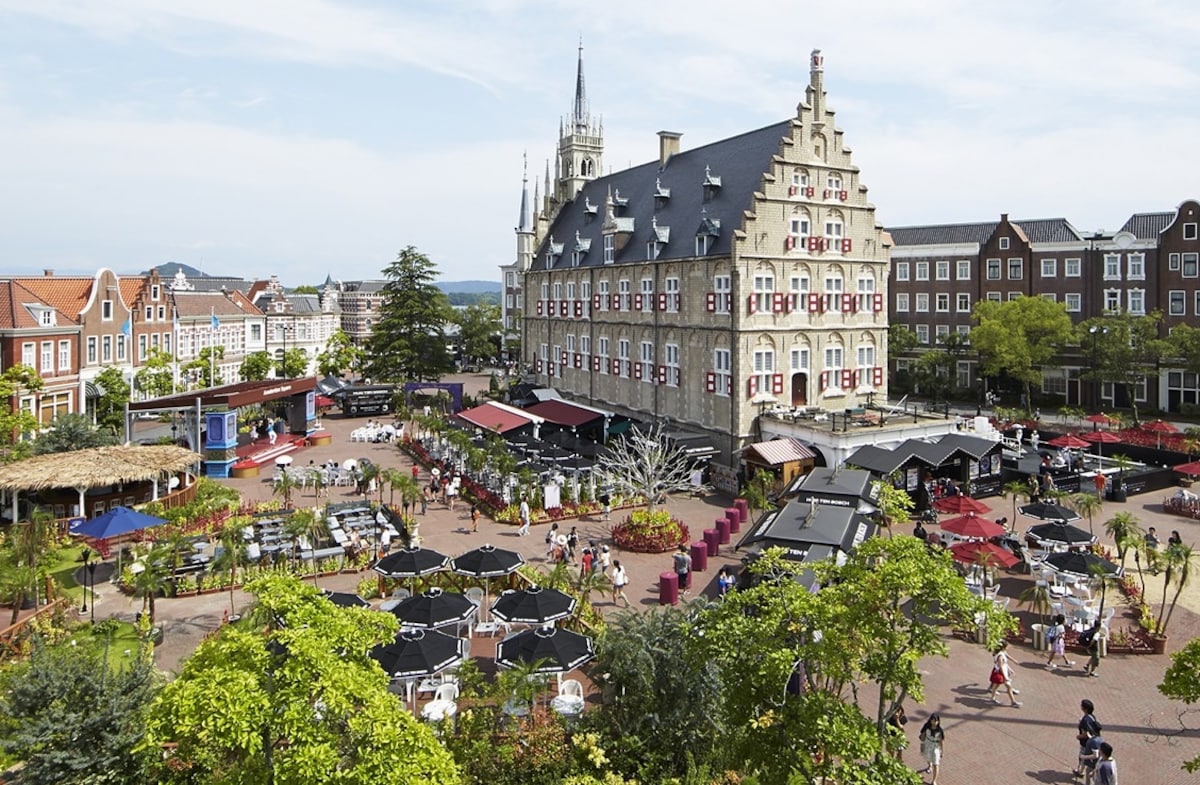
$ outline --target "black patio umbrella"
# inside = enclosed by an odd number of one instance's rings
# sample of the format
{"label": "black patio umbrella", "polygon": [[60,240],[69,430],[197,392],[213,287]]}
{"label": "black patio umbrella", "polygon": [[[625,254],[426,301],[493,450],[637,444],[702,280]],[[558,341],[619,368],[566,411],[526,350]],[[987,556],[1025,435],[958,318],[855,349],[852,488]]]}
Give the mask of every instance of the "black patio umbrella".
{"label": "black patio umbrella", "polygon": [[1089,552],[1075,551],[1068,551],[1051,554],[1045,558],[1044,563],[1058,572],[1090,577],[1093,573],[1093,568],[1098,568],[1104,575],[1120,575],[1120,567],[1106,559]]}
{"label": "black patio umbrella", "polygon": [[392,643],[374,648],[370,654],[388,674],[395,678],[408,679],[432,675],[466,659],[469,642],[466,638],[454,637],[435,630],[415,629],[401,632]]}
{"label": "black patio umbrella", "polygon": [[574,453],[565,448],[547,444],[537,449],[538,460],[542,462],[559,462],[573,457]]}
{"label": "black patio umbrella", "polygon": [[323,592],[324,596],[336,605],[340,607],[351,607],[370,608],[370,603],[359,595],[346,592],[339,592],[327,590]]}
{"label": "black patio umbrella", "polygon": [[517,552],[498,548],[489,544],[485,544],[452,559],[450,563],[451,570],[458,574],[481,578],[497,577],[510,574],[524,564],[524,557]]}
{"label": "black patio umbrella", "polygon": [[1062,521],[1040,524],[1030,527],[1027,531],[1027,536],[1042,542],[1065,544],[1069,546],[1074,545],[1082,545],[1094,542],[1096,538],[1088,532]]}
{"label": "black patio umbrella", "polygon": [[477,606],[463,594],[444,591],[435,587],[420,594],[402,600],[390,611],[406,626],[430,628],[436,628],[464,622],[476,612]]}
{"label": "black patio umbrella", "polygon": [[541,663],[537,668],[538,673],[566,673],[591,660],[594,656],[593,638],[564,629],[551,627],[540,627],[522,631],[509,636],[497,644],[496,662],[500,667],[511,668],[523,664]]}
{"label": "black patio umbrella", "polygon": [[1018,508],[1021,514],[1041,520],[1067,522],[1081,519],[1080,515],[1073,510],[1052,502],[1035,502]]}
{"label": "black patio umbrella", "polygon": [[445,569],[449,561],[448,557],[434,550],[417,548],[407,548],[390,554],[377,561],[373,568],[377,572],[386,577],[393,578],[414,578],[433,573]]}
{"label": "black patio umbrella", "polygon": [[507,622],[540,625],[570,616],[577,604],[577,599],[558,590],[546,588],[534,585],[524,590],[509,592],[500,596],[492,608],[493,616]]}
{"label": "black patio umbrella", "polygon": [[557,462],[557,468],[563,471],[576,472],[593,468],[596,464],[596,461],[583,457],[571,457]]}

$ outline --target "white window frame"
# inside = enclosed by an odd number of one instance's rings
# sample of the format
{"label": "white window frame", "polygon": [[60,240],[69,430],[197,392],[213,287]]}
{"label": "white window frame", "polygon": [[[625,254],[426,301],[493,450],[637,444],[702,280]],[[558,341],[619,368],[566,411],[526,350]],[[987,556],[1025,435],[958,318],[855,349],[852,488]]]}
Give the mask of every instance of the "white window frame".
{"label": "white window frame", "polygon": [[763,274],[755,274],[753,278],[753,294],[757,312],[771,312],[772,308],[772,300],[774,292],[774,278],[773,274],[761,273]]}
{"label": "white window frame", "polygon": [[615,253],[615,235],[611,233],[603,235],[603,264],[610,264],[614,263]]}
{"label": "white window frame", "polygon": [[1146,277],[1145,258],[1145,253],[1139,252],[1137,253],[1129,253],[1127,257],[1127,280],[1145,281]]}
{"label": "white window frame", "polygon": [[51,373],[55,371],[54,356],[54,341],[42,341],[40,344],[40,370],[42,374]]}
{"label": "white window frame", "polygon": [[680,366],[680,354],[679,345],[674,343],[666,343],[664,346],[664,365],[666,369],[666,385],[673,387],[679,387],[681,379]]}
{"label": "white window frame", "polygon": [[1121,274],[1120,270],[1121,264],[1121,255],[1117,253],[1104,254],[1103,267],[1103,280],[1108,281],[1117,281],[1121,280]]}
{"label": "white window frame", "polygon": [[631,346],[629,339],[618,339],[617,346],[617,356],[619,363],[619,376],[622,378],[630,378],[632,365],[630,352]]}
{"label": "white window frame", "polygon": [[915,331],[917,335],[918,343],[922,345],[929,345],[930,341],[929,324],[919,324],[915,326]]}
{"label": "white window frame", "polygon": [[1146,293],[1144,289],[1130,288],[1127,292],[1127,311],[1132,315],[1145,315]]}
{"label": "white window frame", "polygon": [[971,280],[971,260],[958,260],[956,264],[956,280]]}
{"label": "white window frame", "polygon": [[810,280],[807,274],[798,274],[790,276],[789,289],[789,296],[791,303],[791,307],[793,311],[799,311],[806,307],[807,296],[810,291]]}
{"label": "white window frame", "polygon": [[715,392],[718,396],[729,397],[732,389],[732,378],[731,374],[732,368],[730,348],[715,348],[713,355],[713,370],[715,381]]}
{"label": "white window frame", "polygon": [[929,293],[925,292],[916,292],[915,307],[915,312],[920,313],[925,313],[929,312]]}
{"label": "white window frame", "polygon": [[775,363],[774,350],[770,348],[754,349],[752,357],[753,376],[757,379],[757,390],[769,393],[772,389],[773,377],[775,373]]}
{"label": "white window frame", "polygon": [[896,281],[910,281],[910,269],[909,262],[904,261],[902,262],[897,262],[895,266],[896,274]]}
{"label": "white window frame", "polygon": [[1023,259],[1019,257],[1012,257],[1007,259],[1006,267],[1008,280],[1023,280],[1024,274]]}
{"label": "white window frame", "polygon": [[667,277],[664,281],[664,291],[666,295],[666,312],[675,313],[679,311],[681,298],[680,291],[680,279],[677,277]]}
{"label": "white window frame", "polygon": [[896,311],[906,313],[910,311],[910,294],[907,292],[896,292]]}
{"label": "white window frame", "polygon": [[727,274],[715,275],[713,281],[715,300],[715,313],[727,314],[730,313],[732,301],[732,293],[731,276]]}
{"label": "white window frame", "polygon": [[950,264],[949,260],[939,260],[935,262],[935,279],[939,281],[950,281]]}
{"label": "white window frame", "polygon": [[935,293],[935,311],[941,313],[946,313],[950,312],[950,297],[949,293],[944,292]]}
{"label": "white window frame", "polygon": [[999,237],[998,240],[998,246],[1000,250],[1008,250],[1010,247],[1010,237]]}
{"label": "white window frame", "polygon": [[1057,278],[1058,274],[1058,260],[1054,258],[1043,258],[1041,261],[1041,278]]}
{"label": "white window frame", "polygon": [[641,381],[644,383],[652,383],[656,382],[655,344],[650,341],[641,341],[640,346],[639,360],[641,367]]}
{"label": "white window frame", "polygon": [[956,311],[960,313],[967,313],[971,312],[971,295],[968,293],[957,293],[956,298]]}
{"label": "white window frame", "polygon": [[608,375],[611,369],[609,349],[609,338],[606,336],[598,336],[597,355],[600,359],[600,373],[604,375]]}
{"label": "white window frame", "polygon": [[915,263],[915,281],[928,281],[930,276],[930,266],[928,261],[919,261]]}
{"label": "white window frame", "polygon": [[1077,278],[1082,276],[1082,259],[1075,257],[1064,259],[1064,277],[1071,278]]}
{"label": "white window frame", "polygon": [[988,258],[986,261],[986,280],[1001,280],[1003,272],[1002,261],[1000,258]]}
{"label": "white window frame", "polygon": [[[1170,290],[1168,293],[1168,307],[1167,316],[1186,316],[1186,292],[1183,290]],[[1178,308],[1175,307],[1178,302]]]}
{"label": "white window frame", "polygon": [[1105,312],[1118,312],[1121,310],[1122,296],[1122,289],[1109,288],[1103,291],[1102,307]]}
{"label": "white window frame", "polygon": [[1066,311],[1070,313],[1077,313],[1082,312],[1082,293],[1066,293],[1064,296],[1064,303]]}
{"label": "white window frame", "polygon": [[824,280],[824,293],[826,300],[826,310],[832,312],[840,312],[842,309],[842,296],[845,290],[843,277],[839,274],[827,274]]}
{"label": "white window frame", "polygon": [[72,366],[71,357],[71,342],[68,340],[58,340],[58,358],[57,367],[60,372],[70,371]]}

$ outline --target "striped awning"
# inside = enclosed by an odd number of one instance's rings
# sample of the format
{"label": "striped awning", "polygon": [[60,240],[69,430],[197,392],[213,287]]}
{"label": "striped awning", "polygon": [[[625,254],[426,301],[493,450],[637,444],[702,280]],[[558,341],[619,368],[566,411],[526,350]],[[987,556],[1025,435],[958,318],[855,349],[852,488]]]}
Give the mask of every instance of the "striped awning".
{"label": "striped awning", "polygon": [[103,396],[106,392],[105,388],[100,384],[94,381],[87,381],[85,384],[86,399],[97,399]]}

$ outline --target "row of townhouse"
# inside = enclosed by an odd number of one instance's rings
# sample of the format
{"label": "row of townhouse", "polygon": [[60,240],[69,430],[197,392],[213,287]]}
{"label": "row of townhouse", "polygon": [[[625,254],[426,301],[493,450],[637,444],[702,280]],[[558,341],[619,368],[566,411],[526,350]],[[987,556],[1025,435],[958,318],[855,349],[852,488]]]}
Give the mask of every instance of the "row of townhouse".
{"label": "row of townhouse", "polygon": [[[962,224],[897,227],[888,230],[893,240],[889,305],[891,321],[914,329],[921,347],[910,356],[895,358],[893,371],[907,371],[917,355],[938,346],[951,332],[969,336],[973,306],[980,300],[1004,301],[1024,296],[1039,296],[1063,303],[1075,324],[1118,312],[1140,315],[1161,311],[1163,336],[1177,325],[1200,323],[1200,201],[1186,200],[1171,211],[1134,214],[1118,231],[1081,233],[1065,218],[1014,220],[1002,214],[999,221]],[[1080,378],[1089,365],[1086,345],[1043,370],[1043,393],[1073,404],[1099,408],[1130,405],[1125,388],[1105,381],[1097,385]],[[1148,377],[1131,392],[1136,403],[1178,412],[1183,403],[1200,404],[1200,377],[1181,368],[1166,368]],[[955,385],[973,390],[980,385],[977,360],[968,354],[957,363]]]}

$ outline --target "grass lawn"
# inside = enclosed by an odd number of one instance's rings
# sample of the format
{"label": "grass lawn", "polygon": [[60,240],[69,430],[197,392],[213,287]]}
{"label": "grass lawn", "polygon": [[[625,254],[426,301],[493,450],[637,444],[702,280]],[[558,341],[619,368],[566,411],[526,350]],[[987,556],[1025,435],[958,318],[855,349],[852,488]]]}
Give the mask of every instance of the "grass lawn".
{"label": "grass lawn", "polygon": [[74,544],[58,550],[53,562],[47,564],[47,570],[61,588],[64,594],[77,602],[82,601],[83,587],[76,581],[74,573],[82,564],[81,556],[84,546]]}
{"label": "grass lawn", "polygon": [[[111,668],[115,669],[125,666],[138,656],[140,644],[134,624],[120,621],[108,645],[107,660]],[[73,637],[81,641],[94,637],[100,646],[104,647],[104,637],[99,634],[94,635],[89,627],[85,625],[80,627],[78,633]]]}

